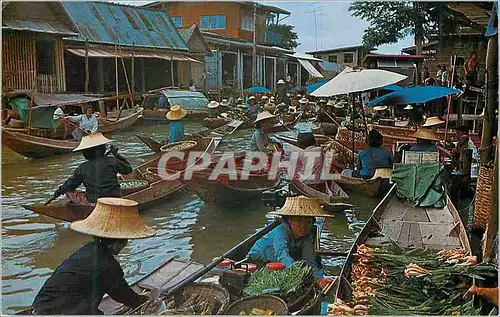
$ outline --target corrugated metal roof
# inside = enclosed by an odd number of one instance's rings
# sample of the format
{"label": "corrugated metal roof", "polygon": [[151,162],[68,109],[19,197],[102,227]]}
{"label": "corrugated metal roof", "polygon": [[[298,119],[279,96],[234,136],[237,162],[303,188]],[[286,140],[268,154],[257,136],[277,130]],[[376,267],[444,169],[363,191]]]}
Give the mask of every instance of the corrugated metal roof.
{"label": "corrugated metal roof", "polygon": [[192,110],[207,109],[208,100],[204,94],[200,92],[194,92],[182,90],[168,90],[166,89],[161,91],[167,98],[170,104],[172,105],[176,104],[188,110]]}
{"label": "corrugated metal roof", "polygon": [[18,19],[10,20],[6,20],[6,19],[2,21],[2,29],[5,30],[28,31],[32,32],[53,34],[57,34],[65,36],[78,36],[78,33],[76,33],[63,24],[56,22],[41,21],[37,21],[17,20]]}
{"label": "corrugated metal roof", "polygon": [[[169,60],[180,61],[187,61],[199,63],[203,63],[191,57],[175,54],[167,54],[159,52],[155,53],[151,52],[140,52],[134,52],[134,56],[140,58],[153,58]],[[88,57],[95,57],[112,58],[116,56],[120,57],[129,58],[133,57],[131,52],[120,51],[116,53],[111,49],[100,49],[95,48],[91,49],[88,49]],[[76,55],[83,57],[86,55],[85,49],[71,48],[67,48],[66,50]]]}
{"label": "corrugated metal roof", "polygon": [[117,43],[121,45],[154,48],[163,48],[177,50],[188,50],[186,45],[177,31],[174,25],[166,13],[158,10],[149,10],[138,7],[129,6],[100,2],[61,2],[64,8],[80,32],[80,36],[71,40],[87,40],[92,43],[107,44],[113,44]]}

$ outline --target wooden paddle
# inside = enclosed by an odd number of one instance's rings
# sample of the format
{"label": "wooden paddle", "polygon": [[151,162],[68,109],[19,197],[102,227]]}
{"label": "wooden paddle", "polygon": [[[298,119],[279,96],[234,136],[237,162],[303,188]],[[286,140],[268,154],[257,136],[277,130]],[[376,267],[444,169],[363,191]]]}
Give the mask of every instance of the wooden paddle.
{"label": "wooden paddle", "polygon": [[49,205],[52,201],[56,199],[56,197],[52,197],[42,205],[45,205],[43,206]]}

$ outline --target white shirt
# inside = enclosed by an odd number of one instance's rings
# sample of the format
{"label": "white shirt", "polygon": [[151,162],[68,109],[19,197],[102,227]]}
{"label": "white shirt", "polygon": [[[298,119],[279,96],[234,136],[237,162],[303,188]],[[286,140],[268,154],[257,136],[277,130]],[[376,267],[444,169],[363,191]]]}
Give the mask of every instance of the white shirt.
{"label": "white shirt", "polygon": [[97,132],[98,127],[98,123],[97,118],[93,113],[89,119],[86,115],[87,114],[82,114],[82,115],[70,117],[69,118],[72,122],[79,123],[79,127],[80,129],[85,131],[90,130],[92,134],[93,133]]}
{"label": "white shirt", "polygon": [[54,121],[58,120],[64,116],[64,114],[63,110],[59,107],[54,111],[53,118]]}
{"label": "white shirt", "polygon": [[191,85],[193,86],[189,86],[189,91],[194,92],[196,92],[196,89],[195,85]]}

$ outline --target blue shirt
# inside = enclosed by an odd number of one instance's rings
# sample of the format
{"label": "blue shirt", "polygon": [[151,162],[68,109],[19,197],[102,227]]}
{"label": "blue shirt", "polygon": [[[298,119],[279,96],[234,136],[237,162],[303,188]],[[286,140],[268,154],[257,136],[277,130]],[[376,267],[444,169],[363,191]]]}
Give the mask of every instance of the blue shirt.
{"label": "blue shirt", "polygon": [[[250,259],[266,262],[282,262],[287,268],[297,261],[304,260],[307,264],[313,268],[315,278],[318,279],[325,276],[319,267],[316,253],[314,247],[314,240],[312,234],[296,239],[294,237],[288,223],[282,223],[270,232],[256,242],[249,252],[248,255]],[[316,230],[315,225],[312,229]]]}
{"label": "blue shirt", "polygon": [[173,121],[170,125],[170,131],[169,140],[168,144],[169,144],[181,141],[184,137],[184,126],[182,122],[183,121],[177,120]]}
{"label": "blue shirt", "polygon": [[98,126],[98,122],[97,117],[93,114],[92,114],[89,119],[86,114],[84,114],[77,116],[69,117],[70,121],[74,122],[75,123],[79,123],[79,128],[84,131],[90,130],[92,134],[93,133],[97,132]]}
{"label": "blue shirt", "polygon": [[[382,147],[371,147],[371,148],[360,151],[356,165],[357,168],[360,172],[360,176],[371,177],[375,174],[375,169],[380,168],[393,168],[393,157],[391,152],[386,149]],[[372,154],[370,157],[370,149]]]}

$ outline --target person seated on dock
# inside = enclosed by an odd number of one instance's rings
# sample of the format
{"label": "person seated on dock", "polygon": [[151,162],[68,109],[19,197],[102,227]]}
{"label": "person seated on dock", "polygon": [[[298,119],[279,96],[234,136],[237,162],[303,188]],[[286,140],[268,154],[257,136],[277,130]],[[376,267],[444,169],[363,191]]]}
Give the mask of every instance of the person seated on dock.
{"label": "person seated on dock", "polygon": [[437,152],[438,150],[437,146],[436,146],[435,142],[439,141],[437,135],[432,131],[428,129],[424,128],[421,128],[411,136],[416,138],[417,144],[413,145],[410,149],[410,151],[431,152]]}
{"label": "person seated on dock", "polygon": [[92,106],[87,106],[86,109],[85,114],[80,115],[76,116],[70,116],[68,117],[70,121],[79,125],[72,133],[73,136],[76,141],[80,142],[83,136],[98,132],[98,120],[95,114],[94,115],[94,110]]}
{"label": "person seated on dock", "polygon": [[272,126],[271,121],[278,116],[273,115],[267,111],[263,111],[257,115],[257,117],[254,122],[255,126],[255,130],[252,138],[253,150],[262,152],[271,153],[279,148],[280,144],[275,140],[270,138],[267,131]]}
{"label": "person seated on dock", "polygon": [[[93,236],[93,240],[81,247],[59,266],[46,281],[36,296],[32,304],[32,315],[101,315],[105,314],[98,307],[105,294],[109,295],[112,299],[131,308],[135,308],[149,300],[149,296],[136,293],[128,284],[124,277],[124,272],[115,256],[119,254],[127,244],[128,239],[146,238],[156,234],[155,230],[145,226],[137,211],[136,202],[129,200],[117,198],[101,198],[92,213],[84,220],[73,222],[70,227],[74,231]],[[153,301],[154,306],[160,304]]]}
{"label": "person seated on dock", "polygon": [[368,135],[367,142],[369,147],[366,149],[360,151],[356,165],[357,170],[353,172],[353,176],[360,177],[364,179],[368,179],[372,178],[375,174],[375,170],[381,168],[392,168],[394,160],[392,153],[388,150],[382,147],[383,143],[383,135],[379,131],[375,130],[371,130]]}
{"label": "person seated on dock", "polygon": [[182,119],[187,115],[187,111],[183,109],[178,105],[173,105],[170,109],[166,116],[166,118],[172,121],[170,125],[170,131],[168,145],[176,142],[182,141],[185,135],[184,130],[184,125]]}
{"label": "person seated on dock", "polygon": [[[73,150],[74,152],[79,151],[83,151],[83,156],[88,160],[78,166],[73,175],[62,185],[53,194],[54,199],[64,194],[75,204],[94,206],[98,198],[103,197],[121,197],[120,187],[116,173],[125,174],[129,174],[133,170],[129,162],[122,156],[118,152],[118,147],[111,146],[110,150],[114,157],[105,155],[106,149],[105,145],[113,141],[101,135],[103,133],[97,133],[88,136],[84,136],[78,147]],[[85,193],[75,190],[83,183],[86,189]]]}
{"label": "person seated on dock", "polygon": [[258,262],[282,262],[286,267],[290,267],[294,262],[303,260],[313,269],[316,280],[320,287],[324,287],[332,282],[332,279],[324,277],[324,273],[321,270],[322,266],[320,257],[316,254],[315,247],[315,242],[316,228],[314,225],[315,217],[334,217],[323,211],[317,199],[303,196],[298,197],[287,197],[285,204],[280,210],[269,213],[271,215],[277,215],[282,216],[283,222],[277,227],[256,242],[248,254],[249,259]]}

